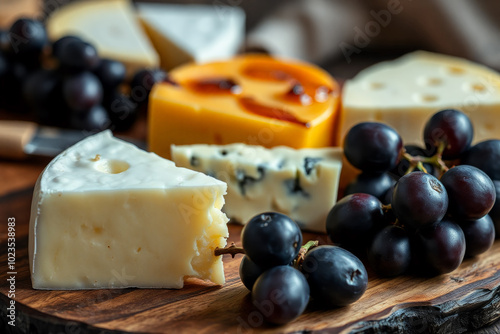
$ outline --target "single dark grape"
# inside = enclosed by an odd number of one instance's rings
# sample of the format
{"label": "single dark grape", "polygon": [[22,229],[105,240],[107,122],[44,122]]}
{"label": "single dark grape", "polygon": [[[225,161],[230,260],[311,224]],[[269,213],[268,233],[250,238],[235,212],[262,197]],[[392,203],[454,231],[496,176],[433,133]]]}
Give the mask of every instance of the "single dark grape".
{"label": "single dark grape", "polygon": [[96,50],[95,47],[88,43],[75,38],[69,38],[65,42],[61,43],[57,49],[57,57],[60,61],[61,67],[70,71],[76,71],[93,70],[99,65],[100,59]]}
{"label": "single dark grape", "polygon": [[494,139],[492,140],[487,140],[479,143],[471,147],[465,154],[462,158],[461,161],[462,164],[470,165],[478,168],[484,172],[493,180],[500,180],[500,163],[498,163],[500,160],[500,140]]}
{"label": "single dark grape", "polygon": [[356,193],[366,193],[374,196],[381,201],[385,201],[385,196],[387,192],[395,183],[394,179],[387,173],[375,173],[363,172],[357,176],[354,180],[347,185],[344,191],[344,195],[348,195]]}
{"label": "single dark grape", "polygon": [[252,294],[252,303],[267,321],[274,324],[285,324],[295,319],[303,313],[309,301],[310,288],[303,274],[299,271],[290,266],[277,266],[266,271],[258,278],[253,287]]}
{"label": "single dark grape", "polygon": [[272,212],[267,212],[255,216],[243,227],[241,236],[242,244],[247,256],[256,264],[262,268],[269,268],[274,266],[290,264],[297,255],[300,249],[302,242],[302,233],[297,223],[287,216],[280,213]]}
{"label": "single dark grape", "polygon": [[57,58],[59,59],[61,56],[61,50],[65,49],[66,44],[72,41],[85,42],[79,37],[71,35],[61,37],[52,44],[52,55]]}
{"label": "single dark grape", "polygon": [[19,60],[33,60],[40,56],[41,51],[48,45],[48,37],[44,25],[40,22],[32,19],[22,18],[14,22],[9,30],[9,34],[10,47],[14,56]]}
{"label": "single dark grape", "polygon": [[87,111],[83,111],[75,112],[71,115],[70,122],[70,126],[74,128],[89,131],[99,131],[107,129],[111,126],[111,122],[107,113],[105,109],[100,105],[94,105],[91,109]]}
{"label": "single dark grape", "polygon": [[429,268],[431,274],[442,274],[451,272],[457,268],[462,262],[464,257],[466,246],[465,236],[459,225],[452,221],[446,219],[436,223],[422,227],[417,234],[417,236],[425,265]]}
{"label": "single dark grape", "polygon": [[329,236],[333,243],[352,250],[363,248],[367,246],[375,231],[385,224],[385,220],[381,202],[375,197],[369,194],[357,193],[346,196],[336,203],[330,211],[326,220],[326,228]]}
{"label": "single dark grape", "polygon": [[137,72],[134,76],[130,84],[131,92],[131,97],[132,101],[140,104],[147,103],[149,94],[153,87],[155,83],[167,81],[167,76],[166,72],[160,69],[145,69]]}
{"label": "single dark grape", "polygon": [[479,169],[475,167],[467,165],[460,165],[450,169],[441,177],[441,181],[447,191],[449,199],[449,206],[448,210],[451,215],[457,219],[464,220],[476,220],[486,215],[494,205],[496,197],[496,193],[494,185],[490,178],[483,172]]}
{"label": "single dark grape", "polygon": [[495,239],[495,227],[490,217],[487,215],[477,220],[469,221],[464,221],[458,222],[463,231],[465,238],[466,243],[466,247],[465,256],[472,257],[483,253],[487,251],[492,246]]}
{"label": "single dark grape", "polygon": [[410,265],[411,261],[411,255],[410,238],[407,232],[403,228],[391,225],[386,227],[376,234],[368,251],[368,257],[369,263],[373,270],[380,276],[387,277],[397,276],[406,272]]}
{"label": "single dark grape", "polygon": [[[432,156],[433,152],[420,147],[415,145],[405,145],[404,147],[406,152],[412,156],[417,156],[428,157]],[[390,171],[390,174],[394,177],[398,179],[406,174],[407,170],[409,169],[410,165],[409,161],[405,159],[401,159],[399,163],[395,168]],[[428,173],[436,177],[439,177],[439,172],[432,164],[426,163],[422,163],[427,172]],[[414,171],[419,171],[419,169],[415,167]]]}
{"label": "single dark grape", "polygon": [[113,91],[124,81],[126,73],[126,69],[123,63],[115,60],[107,59],[101,59],[100,63],[94,72],[101,82],[104,90],[107,92]]}
{"label": "single dark grape", "polygon": [[490,211],[488,215],[489,215],[493,222],[495,227],[496,234],[496,238],[500,238],[500,181],[493,181],[495,188],[496,194],[496,198],[495,203]]}
{"label": "single dark grape", "polygon": [[81,73],[70,76],[63,81],[63,95],[66,102],[70,108],[76,111],[85,111],[90,109],[98,104],[102,102],[102,87],[100,82],[95,75],[89,72],[81,72]]}
{"label": "single dark grape", "polygon": [[61,80],[56,71],[52,70],[41,69],[28,76],[23,86],[23,97],[27,104],[32,108],[49,108],[53,99],[55,98],[55,91]]}
{"label": "single dark grape", "polygon": [[344,306],[352,303],[356,301],[363,295],[366,290],[368,282],[368,275],[364,266],[358,258],[347,250],[336,246],[325,245],[314,248],[307,253],[302,264],[302,270],[308,281],[311,291],[311,297],[326,304],[334,306]]}
{"label": "single dark grape", "polygon": [[446,109],[435,113],[426,123],[424,130],[423,138],[427,148],[429,149],[438,147],[440,142],[444,142],[446,145],[442,155],[444,159],[453,159],[457,158],[469,148],[473,137],[473,127],[469,117],[460,111],[453,109]]}
{"label": "single dark grape", "polygon": [[448,197],[446,189],[440,181],[432,175],[421,172],[415,172],[406,175],[400,178],[394,189],[392,201],[392,208],[396,216],[401,223],[416,228],[435,223],[441,220],[447,212],[448,206]]}
{"label": "single dark grape", "polygon": [[255,282],[258,278],[264,271],[264,270],[255,264],[248,256],[244,256],[240,262],[239,273],[240,278],[243,283],[247,289],[252,290]]}
{"label": "single dark grape", "polygon": [[130,97],[117,93],[116,93],[109,97],[105,98],[103,103],[108,112],[110,118],[112,122],[114,130],[121,131],[129,130],[136,120],[138,115],[136,107],[138,106],[128,98]]}
{"label": "single dark grape", "polygon": [[384,172],[392,169],[399,163],[402,152],[403,145],[402,140],[398,133],[392,128],[385,124],[372,122],[364,122],[356,125],[350,129],[345,138],[344,143],[344,153],[348,161],[355,167],[363,171],[372,172]]}

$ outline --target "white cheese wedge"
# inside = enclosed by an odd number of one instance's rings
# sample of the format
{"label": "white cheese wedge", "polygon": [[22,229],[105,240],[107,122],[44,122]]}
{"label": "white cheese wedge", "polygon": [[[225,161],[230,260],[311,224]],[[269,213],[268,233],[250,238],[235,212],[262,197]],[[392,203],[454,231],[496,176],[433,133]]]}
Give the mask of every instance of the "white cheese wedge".
{"label": "white cheese wedge", "polygon": [[33,289],[82,289],[135,287],[154,288],[181,288],[186,278],[193,277],[209,280],[217,284],[224,284],[224,276],[222,258],[214,255],[214,248],[225,246],[228,235],[227,218],[222,212],[226,184],[203,174],[175,166],[172,162],[141,150],[132,145],[112,137],[111,132],[106,131],[87,138],[63,152],[48,165],[40,176],[34,191],[29,232],[29,259]]}
{"label": "white cheese wedge", "polygon": [[182,5],[139,3],[138,8],[139,17],[161,59],[161,66],[167,70],[190,61],[203,62],[223,59],[234,55],[242,44],[245,36],[245,14],[241,8],[234,6],[212,5]]}
{"label": "white cheese wedge", "polygon": [[104,1],[94,0],[72,2],[63,6],[52,14],[48,19],[46,25],[49,38],[54,41],[66,35],[77,35],[96,47],[100,56],[104,58],[109,58],[123,62],[126,67],[129,76],[144,67],[159,67],[159,57],[149,40],[136,16],[134,9],[130,1],[126,0],[108,0]]}
{"label": "white cheese wedge", "polygon": [[232,220],[244,224],[255,215],[267,211],[276,211],[287,215],[296,221],[305,230],[324,232],[327,216],[337,199],[338,184],[342,165],[342,152],[341,148],[294,149],[282,146],[269,149],[258,146],[253,146],[241,144],[220,145],[201,145],[171,146],[172,158],[177,166],[184,167],[203,172],[227,183],[228,189],[224,211]]}
{"label": "white cheese wedge", "polygon": [[362,71],[354,78],[345,83],[342,99],[342,109],[338,142],[341,144],[345,135],[352,126],[359,122],[368,121],[384,122],[395,128],[402,137],[405,143],[423,145],[422,133],[426,122],[435,112],[447,108],[456,108],[464,112],[470,117],[474,127],[474,142],[500,137],[500,74],[488,68],[463,59],[421,51],[417,51],[392,61],[379,63]]}

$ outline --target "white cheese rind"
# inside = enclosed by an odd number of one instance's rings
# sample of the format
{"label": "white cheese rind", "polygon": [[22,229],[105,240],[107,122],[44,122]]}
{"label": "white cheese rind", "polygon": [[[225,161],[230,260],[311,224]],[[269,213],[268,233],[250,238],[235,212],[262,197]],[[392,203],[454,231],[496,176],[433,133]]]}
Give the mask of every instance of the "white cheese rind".
{"label": "white cheese rind", "polygon": [[49,164],[39,178],[34,191],[30,223],[29,246],[30,270],[34,289],[80,289],[136,287],[159,288],[181,288],[186,277],[195,277],[209,280],[217,284],[224,284],[222,258],[213,255],[214,248],[224,246],[228,237],[227,218],[221,211],[227,186],[222,182],[193,171],[176,167],[172,162],[138,149],[134,146],[112,137],[111,133],[107,131],[88,138],[65,151]]}
{"label": "white cheese rind", "polygon": [[227,183],[228,189],[224,211],[232,220],[244,224],[255,215],[267,211],[276,211],[288,215],[298,223],[302,229],[321,232],[325,231],[326,217],[336,201],[340,174],[342,166],[342,150],[337,148],[301,149],[297,150],[283,146],[267,149],[260,146],[253,146],[241,144],[232,144],[224,146],[208,145],[197,145],[177,146],[173,145],[171,149],[172,157],[177,166],[184,167],[203,172]]}
{"label": "white cheese rind", "polygon": [[370,67],[362,71],[354,78],[346,82],[343,91],[338,143],[342,143],[345,136],[351,127],[360,122],[367,121],[384,122],[395,128],[402,137],[405,144],[423,145],[422,133],[426,122],[435,112],[447,108],[456,108],[464,112],[470,117],[474,127],[474,142],[500,137],[500,74],[488,68],[463,59],[421,51],[417,51],[404,56],[394,61],[383,62]]}

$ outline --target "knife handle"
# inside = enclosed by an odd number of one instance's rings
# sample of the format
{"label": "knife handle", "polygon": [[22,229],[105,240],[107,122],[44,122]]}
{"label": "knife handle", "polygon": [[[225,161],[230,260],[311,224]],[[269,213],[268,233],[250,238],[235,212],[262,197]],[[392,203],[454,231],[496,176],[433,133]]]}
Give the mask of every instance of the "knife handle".
{"label": "knife handle", "polygon": [[37,124],[32,122],[20,121],[0,121],[0,156],[15,159],[21,159],[26,157],[24,150],[24,148],[34,136],[37,128]]}

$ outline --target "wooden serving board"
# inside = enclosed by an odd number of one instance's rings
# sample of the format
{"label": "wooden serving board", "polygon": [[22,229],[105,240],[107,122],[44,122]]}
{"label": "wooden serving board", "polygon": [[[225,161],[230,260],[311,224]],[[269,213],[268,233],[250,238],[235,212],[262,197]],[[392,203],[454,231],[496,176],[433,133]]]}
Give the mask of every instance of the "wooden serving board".
{"label": "wooden serving board", "polygon": [[[224,258],[226,281],[225,286],[216,286],[195,280],[188,282],[185,288],[180,290],[154,289],[126,289],[79,291],[41,291],[32,289],[29,274],[27,248],[28,226],[32,188],[28,187],[22,190],[8,193],[0,197],[0,260],[2,271],[0,275],[0,322],[9,332],[46,333],[83,333],[136,332],[159,333],[163,332],[182,333],[259,333],[321,332],[336,333],[460,333],[477,329],[492,324],[500,318],[500,240],[486,254],[466,261],[453,273],[432,278],[404,276],[393,279],[381,279],[371,275],[367,292],[360,300],[348,307],[333,309],[324,309],[312,302],[305,313],[296,320],[284,326],[275,327],[264,324],[259,310],[253,308],[248,290],[241,283],[238,274],[240,255],[233,259],[228,256]],[[8,289],[6,232],[8,217],[14,217],[16,222],[16,267],[15,284],[16,328],[7,325]],[[239,243],[240,226],[230,225],[230,240]],[[304,234],[304,241],[315,239],[323,243],[329,242],[325,235]],[[498,323],[492,327],[495,332],[500,328]]]}

